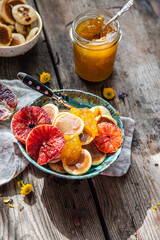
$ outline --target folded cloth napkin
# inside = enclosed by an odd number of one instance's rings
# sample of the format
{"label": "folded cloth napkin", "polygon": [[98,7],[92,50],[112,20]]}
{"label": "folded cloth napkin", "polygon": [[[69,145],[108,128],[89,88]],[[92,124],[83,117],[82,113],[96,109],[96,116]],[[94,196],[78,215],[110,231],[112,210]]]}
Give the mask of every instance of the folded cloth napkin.
{"label": "folded cloth napkin", "polygon": [[[22,154],[12,133],[11,132],[10,123],[11,125],[11,119],[0,123],[0,186],[10,181],[14,178],[20,173],[28,166],[29,162]],[[131,146],[134,128],[134,120],[130,118],[122,117],[121,118],[124,126],[125,138],[124,146],[120,155],[116,162],[112,164],[109,168],[101,173],[102,175],[111,176],[121,176],[127,173],[128,170],[131,163]],[[41,96],[41,94],[25,86],[21,81],[17,80],[2,80],[1,83],[5,84],[12,89],[17,96],[18,100],[18,104],[16,110],[17,111],[23,107],[29,104],[37,98]]]}

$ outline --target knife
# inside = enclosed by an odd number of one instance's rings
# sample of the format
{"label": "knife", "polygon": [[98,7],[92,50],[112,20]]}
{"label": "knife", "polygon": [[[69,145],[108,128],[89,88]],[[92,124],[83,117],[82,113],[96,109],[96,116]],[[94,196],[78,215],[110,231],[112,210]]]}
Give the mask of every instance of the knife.
{"label": "knife", "polygon": [[29,75],[25,73],[21,72],[20,71],[17,75],[18,79],[20,80],[26,85],[34,90],[47,96],[54,99],[55,100],[60,104],[61,104],[68,108],[72,108],[74,106],[72,106],[67,102],[64,100],[62,96],[58,96],[49,88],[36,79]]}

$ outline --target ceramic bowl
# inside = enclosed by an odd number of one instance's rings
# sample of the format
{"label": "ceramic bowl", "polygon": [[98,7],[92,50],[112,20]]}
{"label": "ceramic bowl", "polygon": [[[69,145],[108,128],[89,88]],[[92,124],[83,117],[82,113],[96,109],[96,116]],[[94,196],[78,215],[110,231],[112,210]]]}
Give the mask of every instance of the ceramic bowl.
{"label": "ceramic bowl", "polygon": [[[59,94],[63,95],[65,100],[73,106],[79,108],[88,107],[86,108],[91,108],[91,107],[100,105],[106,107],[110,112],[112,116],[117,122],[118,127],[122,130],[123,134],[123,139],[124,137],[124,131],[122,122],[116,111],[108,102],[97,96],[90,93],[85,92],[78,90],[66,90],[62,89],[64,90],[58,90],[54,92],[58,95]],[[113,163],[117,160],[118,157],[121,152],[123,145],[117,151],[117,152],[107,157],[106,158],[100,165],[96,166],[92,166],[88,172],[82,175],[78,176],[74,176],[66,173],[66,174],[59,173],[54,171],[49,168],[48,164],[46,165],[39,165],[36,161],[29,157],[25,150],[25,149],[24,145],[19,142],[18,143],[18,144],[24,156],[35,166],[41,170],[47,173],[54,175],[54,176],[69,179],[81,179],[90,178],[95,176],[106,169]],[[53,99],[43,96],[34,101],[30,106],[37,106],[41,107],[46,104],[51,102],[58,106],[59,110],[64,108],[62,105],[58,105]]]}
{"label": "ceramic bowl", "polygon": [[40,36],[40,34],[42,30],[42,21],[40,15],[36,11],[38,18],[33,24],[33,27],[38,27],[39,29],[37,33],[31,40],[20,45],[14,46],[4,46],[6,47],[0,46],[0,57],[13,57],[25,54],[27,52],[31,49],[33,48],[33,47],[37,42]]}

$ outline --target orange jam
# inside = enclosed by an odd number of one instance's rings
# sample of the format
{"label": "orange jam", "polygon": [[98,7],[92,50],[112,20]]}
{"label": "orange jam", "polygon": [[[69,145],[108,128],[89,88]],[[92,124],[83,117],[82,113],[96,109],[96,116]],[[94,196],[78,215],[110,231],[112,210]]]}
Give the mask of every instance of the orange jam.
{"label": "orange jam", "polygon": [[71,36],[73,42],[75,63],[75,69],[78,75],[82,78],[89,81],[96,82],[102,81],[109,77],[112,74],[118,44],[120,37],[119,29],[119,25],[118,21],[110,24],[105,28],[101,34],[101,38],[99,35],[103,26],[107,23],[111,16],[108,19],[108,15],[106,13],[101,16],[100,14],[93,17],[88,16],[86,11],[86,17],[84,12],[82,19],[78,16],[78,19],[74,21],[72,29]]}

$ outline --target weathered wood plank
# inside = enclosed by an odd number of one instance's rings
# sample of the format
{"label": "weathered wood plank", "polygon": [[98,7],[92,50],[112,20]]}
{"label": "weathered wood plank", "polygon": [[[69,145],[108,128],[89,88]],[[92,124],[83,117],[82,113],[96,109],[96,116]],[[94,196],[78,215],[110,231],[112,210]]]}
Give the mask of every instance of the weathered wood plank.
{"label": "weathered wood plank", "polygon": [[[16,179],[0,188],[0,192],[4,198],[0,197],[0,239],[8,240],[9,239],[30,239],[39,240],[54,239],[58,240],[67,239],[88,239],[101,240],[105,239],[98,217],[92,195],[88,185],[86,181],[69,181],[58,179],[46,174],[30,165],[21,175],[25,183],[32,183],[34,189],[31,196],[25,197],[19,194],[20,188],[17,186]],[[14,209],[10,209],[8,205],[4,205],[3,200],[5,198],[12,198],[13,200]]]}
{"label": "weathered wood plank", "polygon": [[[103,232],[95,204],[87,181],[75,182],[66,181],[54,178],[49,175],[47,175],[30,165],[21,175],[25,183],[31,183],[33,186],[33,192],[31,196],[25,197],[19,194],[20,190],[17,185],[17,181],[16,179],[0,188],[0,194],[3,194],[0,198],[0,240],[16,239],[18,240],[26,239],[43,240],[50,239],[93,239],[98,240],[106,239]],[[43,32],[41,38],[35,48],[23,56],[12,58],[1,58],[0,61],[0,78],[12,79],[16,77],[17,72],[22,71],[26,72],[36,77],[38,72],[46,71],[50,73],[55,81],[51,81],[50,86],[53,88],[58,88],[57,78],[54,70],[55,66],[49,55],[45,38]],[[4,198],[12,198],[14,207],[13,209],[3,203]],[[33,5],[33,1],[27,1],[30,3]]]}
{"label": "weathered wood plank", "polygon": [[[146,1],[136,1],[134,7],[120,19],[121,26],[123,33],[122,41],[120,42],[114,71],[111,77],[107,80],[99,84],[85,82],[78,78],[74,71],[74,66],[72,44],[69,35],[69,27],[67,24],[72,21],[74,17],[83,11],[94,8],[109,8],[115,6],[123,5],[125,1],[118,2],[112,1],[78,1],[56,1],[52,2],[48,1],[39,3],[38,6],[40,11],[44,16],[45,28],[53,53],[58,52],[60,59],[60,63],[58,66],[59,74],[64,88],[77,88],[93,92],[101,96],[101,87],[106,86],[113,87],[116,92],[116,98],[111,103],[122,115],[134,118],[136,122],[132,153],[132,166],[127,176],[120,178],[94,177],[93,182],[103,215],[109,234],[110,239],[119,240],[133,239],[148,240],[159,240],[160,232],[159,218],[160,214],[159,209],[155,214],[152,210],[152,205],[156,204],[160,198],[159,184],[160,180],[159,169],[155,164],[159,164],[159,155],[160,147],[159,143],[160,131],[159,124],[160,120],[159,115],[160,94],[159,87],[159,75],[160,51],[159,46],[160,42],[159,29],[159,22],[150,4]],[[128,94],[124,102],[118,98],[118,92],[121,90]],[[53,14],[48,18],[51,6],[52,5]],[[53,22],[52,27],[49,21]]]}

